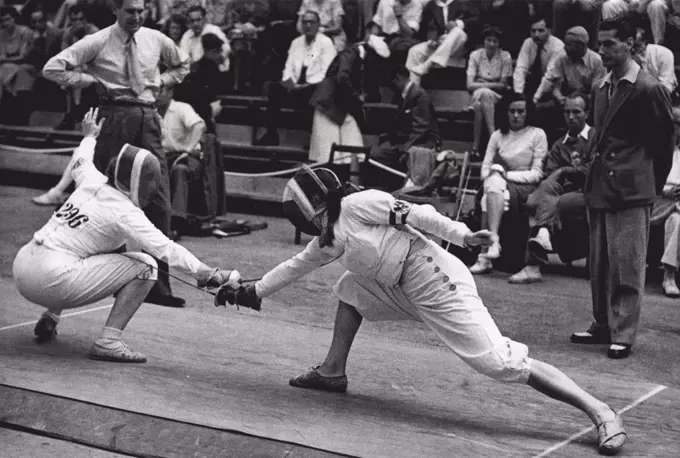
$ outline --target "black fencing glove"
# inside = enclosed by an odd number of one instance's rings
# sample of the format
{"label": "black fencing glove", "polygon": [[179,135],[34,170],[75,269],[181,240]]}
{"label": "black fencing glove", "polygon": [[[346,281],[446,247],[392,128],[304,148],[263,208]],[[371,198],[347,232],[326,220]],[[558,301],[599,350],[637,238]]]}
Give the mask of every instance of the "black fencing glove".
{"label": "black fencing glove", "polygon": [[257,297],[255,285],[243,286],[236,287],[229,283],[226,283],[219,289],[215,297],[214,305],[217,307],[220,306],[226,306],[227,301],[230,305],[243,306],[260,312],[262,300]]}

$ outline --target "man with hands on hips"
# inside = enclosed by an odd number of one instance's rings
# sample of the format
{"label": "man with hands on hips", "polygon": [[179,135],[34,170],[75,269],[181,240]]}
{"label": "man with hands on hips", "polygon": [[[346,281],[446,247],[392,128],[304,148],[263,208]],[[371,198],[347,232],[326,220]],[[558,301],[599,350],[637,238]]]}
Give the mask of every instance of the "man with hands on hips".
{"label": "man with hands on hips", "polygon": [[[199,287],[216,287],[228,282],[235,287],[241,280],[237,270],[222,270],[205,265],[185,248],[171,241],[149,221],[142,210],[156,197],[160,183],[160,163],[149,151],[125,144],[103,174],[94,167],[93,158],[98,136],[105,120],[97,122],[98,110],[90,110],[84,117],[82,125],[83,138],[68,166],[77,188],[61,207],[18,253],[13,263],[13,276],[18,290],[24,298],[46,308],[34,330],[38,343],[53,340],[57,334],[56,328],[62,311],[91,304],[114,295],[115,301],[101,334],[90,349],[89,357],[93,359],[120,362],[141,363],[146,361],[145,355],[130,348],[121,338],[123,330],[141,305],[158,276],[157,258],[195,278]],[[130,241],[146,252],[115,252],[120,246]]]}

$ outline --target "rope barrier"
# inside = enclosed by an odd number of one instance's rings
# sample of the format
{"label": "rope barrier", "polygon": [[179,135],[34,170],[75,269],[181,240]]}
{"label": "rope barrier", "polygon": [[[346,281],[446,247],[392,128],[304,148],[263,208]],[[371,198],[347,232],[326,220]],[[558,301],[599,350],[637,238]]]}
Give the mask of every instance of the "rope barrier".
{"label": "rope barrier", "polygon": [[[224,174],[228,176],[243,177],[271,177],[287,175],[294,174],[302,168],[300,167],[293,168],[274,172],[250,173],[246,173],[236,172],[224,171]],[[318,163],[308,164],[309,168],[315,168],[323,166],[329,164],[326,162],[316,162]]]}
{"label": "rope barrier", "polygon": [[41,148],[29,148],[10,145],[4,144],[0,144],[0,150],[2,149],[10,151],[23,153],[42,154],[55,154],[72,153],[77,148],[75,147],[49,148],[45,149]]}

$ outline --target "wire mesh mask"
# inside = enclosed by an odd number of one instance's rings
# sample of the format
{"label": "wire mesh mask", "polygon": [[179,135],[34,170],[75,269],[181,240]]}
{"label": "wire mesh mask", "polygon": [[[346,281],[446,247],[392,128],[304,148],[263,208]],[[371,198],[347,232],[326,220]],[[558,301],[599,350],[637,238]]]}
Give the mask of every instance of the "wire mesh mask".
{"label": "wire mesh mask", "polygon": [[315,236],[321,235],[323,227],[323,214],[326,210],[326,197],[331,189],[339,189],[342,185],[336,174],[327,168],[318,168],[314,170],[304,164],[301,170],[292,178],[288,182],[284,190],[282,200],[284,212],[293,225],[304,233]]}
{"label": "wire mesh mask", "polygon": [[159,190],[161,181],[161,168],[158,160],[150,151],[126,144],[121,149],[116,159],[113,174],[113,186],[130,198],[135,205],[140,208],[146,207],[156,196]]}

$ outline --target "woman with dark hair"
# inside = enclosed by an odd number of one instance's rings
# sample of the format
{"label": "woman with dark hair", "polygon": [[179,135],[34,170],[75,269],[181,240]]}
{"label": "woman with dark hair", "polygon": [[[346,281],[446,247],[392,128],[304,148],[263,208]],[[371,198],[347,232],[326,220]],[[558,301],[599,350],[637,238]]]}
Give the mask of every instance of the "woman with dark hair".
{"label": "woman with dark hair", "polygon": [[498,381],[528,385],[552,398],[565,402],[585,412],[597,427],[600,453],[614,453],[622,447],[626,437],[620,417],[606,404],[586,392],[557,368],[529,357],[527,346],[503,336],[479,296],[473,277],[460,260],[423,235],[428,233],[462,246],[491,245],[496,237],[488,230],[473,232],[465,225],[442,215],[429,205],[417,205],[395,199],[392,195],[378,190],[359,191],[348,195],[335,174],[327,169],[313,169],[303,166],[301,172],[291,179],[284,190],[283,207],[291,222],[301,230],[315,236],[302,252],[277,266],[255,284],[245,287],[225,286],[217,293],[216,304],[237,304],[257,310],[261,309],[261,298],[269,296],[319,267],[338,260],[347,270],[332,289],[339,302],[332,342],[324,363],[288,382],[294,387],[344,393],[347,389],[346,363],[353,341],[362,321],[401,320],[422,322],[434,331],[447,347],[475,370]]}
{"label": "woman with dark hair", "polygon": [[[524,95],[512,92],[500,101],[497,122],[499,129],[493,132],[488,144],[481,171],[481,177],[483,181],[483,195],[481,200],[482,212],[482,227],[487,228],[497,236],[503,215],[506,211],[517,211],[536,188],[542,177],[542,161],[548,150],[546,133],[541,129],[530,125],[527,121],[529,105]],[[487,249],[483,249],[474,265],[469,268],[473,274],[489,273],[493,268],[492,261],[500,257],[501,246],[496,236],[495,242]]]}
{"label": "woman with dark hair", "polygon": [[188,28],[186,16],[179,14],[172,14],[162,28],[162,32],[167,36],[172,39],[178,47],[182,37]]}
{"label": "woman with dark hair", "polygon": [[472,95],[471,105],[475,113],[473,128],[474,132],[472,154],[477,157],[479,149],[484,123],[490,135],[495,129],[495,105],[511,88],[511,79],[513,74],[512,57],[508,52],[500,48],[502,34],[501,30],[495,27],[486,27],[483,32],[484,44],[483,48],[477,49],[470,54],[467,70],[467,89]]}

